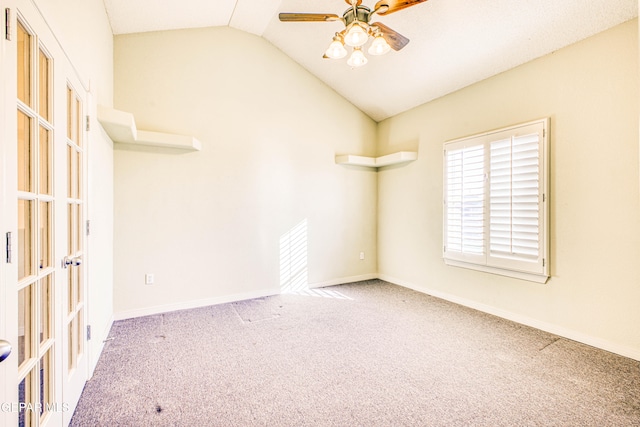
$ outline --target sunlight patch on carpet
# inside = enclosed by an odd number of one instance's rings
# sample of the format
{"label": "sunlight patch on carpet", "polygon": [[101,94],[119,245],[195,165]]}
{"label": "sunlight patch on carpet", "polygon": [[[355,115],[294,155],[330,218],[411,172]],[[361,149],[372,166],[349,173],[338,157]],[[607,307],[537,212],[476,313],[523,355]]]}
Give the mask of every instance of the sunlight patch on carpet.
{"label": "sunlight patch on carpet", "polygon": [[306,296],[339,299],[350,300],[354,299],[347,296],[340,292],[331,290],[323,289],[311,289],[307,288],[307,289],[289,291],[287,292],[282,292],[285,294],[289,294]]}

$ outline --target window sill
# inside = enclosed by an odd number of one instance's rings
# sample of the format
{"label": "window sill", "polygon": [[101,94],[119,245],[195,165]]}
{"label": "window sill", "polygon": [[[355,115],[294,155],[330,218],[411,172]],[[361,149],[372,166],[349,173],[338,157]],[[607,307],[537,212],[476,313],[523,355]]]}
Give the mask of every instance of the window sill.
{"label": "window sill", "polygon": [[468,263],[461,261],[453,260],[444,258],[444,261],[446,265],[480,271],[509,277],[544,284],[546,283],[550,276],[543,274],[538,274],[518,271],[501,269],[499,268],[475,264]]}

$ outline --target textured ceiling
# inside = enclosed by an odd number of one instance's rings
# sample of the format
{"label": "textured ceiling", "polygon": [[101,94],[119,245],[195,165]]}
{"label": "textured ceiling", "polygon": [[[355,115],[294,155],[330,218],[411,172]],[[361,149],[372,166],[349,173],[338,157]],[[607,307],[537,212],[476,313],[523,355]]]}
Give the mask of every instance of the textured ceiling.
{"label": "textured ceiling", "polygon": [[[335,32],[344,28],[341,22],[325,22],[283,23],[278,20],[278,12],[333,13],[341,16],[348,6],[344,0],[183,0],[176,2],[169,0],[104,0],[114,34],[214,26],[229,26],[261,36],[273,44],[375,120],[379,121],[544,55],[636,17],[638,13],[638,0],[431,0],[386,16],[374,16],[372,21],[380,21],[412,40],[404,49],[378,57],[368,56],[369,64],[353,70],[342,60],[321,59]],[[372,8],[377,0],[364,0],[363,4]]]}

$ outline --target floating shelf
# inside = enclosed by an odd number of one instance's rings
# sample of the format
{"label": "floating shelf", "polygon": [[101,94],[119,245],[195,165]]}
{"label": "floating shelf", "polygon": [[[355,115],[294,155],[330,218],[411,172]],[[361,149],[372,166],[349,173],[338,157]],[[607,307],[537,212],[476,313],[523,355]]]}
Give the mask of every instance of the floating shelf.
{"label": "floating shelf", "polygon": [[340,155],[335,157],[336,164],[370,167],[374,168],[405,163],[413,161],[417,159],[418,152],[411,152],[403,151],[375,158],[374,157],[370,157],[351,155]]}
{"label": "floating shelf", "polygon": [[101,106],[98,106],[98,119],[109,136],[115,143],[124,144],[150,146],[167,148],[180,149],[187,151],[201,151],[201,143],[196,138],[189,136],[157,132],[137,130],[133,115],[130,113]]}

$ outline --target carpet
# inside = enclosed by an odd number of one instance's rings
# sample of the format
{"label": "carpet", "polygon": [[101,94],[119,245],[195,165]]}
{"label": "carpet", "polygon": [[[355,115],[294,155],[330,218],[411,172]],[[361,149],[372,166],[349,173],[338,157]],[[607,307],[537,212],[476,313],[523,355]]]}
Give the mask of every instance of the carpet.
{"label": "carpet", "polygon": [[330,287],[331,292],[287,294],[125,320],[115,322],[92,379],[88,381],[70,425],[75,426],[499,426],[640,426],[640,362],[633,360],[378,280]]}

